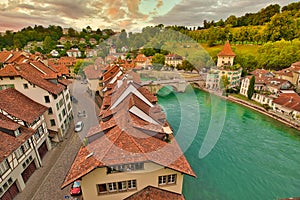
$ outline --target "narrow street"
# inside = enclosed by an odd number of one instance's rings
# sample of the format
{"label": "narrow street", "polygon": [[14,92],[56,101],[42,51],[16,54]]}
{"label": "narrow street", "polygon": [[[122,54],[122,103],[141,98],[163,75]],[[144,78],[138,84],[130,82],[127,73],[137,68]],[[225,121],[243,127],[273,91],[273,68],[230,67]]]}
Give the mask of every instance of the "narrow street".
{"label": "narrow street", "polygon": [[[71,199],[77,199],[70,197],[69,191],[70,186],[65,188],[62,191],[60,188],[69,169],[82,143],[82,140],[85,136],[90,128],[98,124],[97,116],[98,110],[94,103],[94,99],[86,92],[87,85],[78,80],[75,80],[71,86],[71,94],[79,101],[73,104],[74,122],[72,122],[70,128],[64,138],[64,141],[55,145],[46,155],[43,160],[43,167],[37,169],[27,182],[25,190],[20,193],[16,196],[15,200],[48,200]],[[79,121],[83,121],[84,125],[83,130],[75,134],[74,129],[74,124]],[[81,118],[77,116],[78,111],[82,111],[85,110],[86,116]]]}

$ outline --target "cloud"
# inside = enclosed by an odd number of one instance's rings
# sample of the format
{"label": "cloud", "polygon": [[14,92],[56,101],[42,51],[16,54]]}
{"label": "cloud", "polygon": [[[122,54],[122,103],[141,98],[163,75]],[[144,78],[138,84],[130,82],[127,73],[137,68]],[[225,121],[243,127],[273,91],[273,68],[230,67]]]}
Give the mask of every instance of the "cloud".
{"label": "cloud", "polygon": [[226,19],[230,15],[240,16],[248,12],[255,12],[271,3],[273,4],[278,3],[285,6],[293,0],[274,0],[276,1],[264,0],[258,1],[254,3],[250,0],[171,0],[173,1],[165,0],[88,0],[90,1],[77,0],[2,0],[0,4],[0,32],[9,29],[17,30],[27,26],[42,25],[47,27],[49,25],[59,25],[63,27],[72,27],[80,30],[89,25],[94,29],[99,28],[111,28],[117,30],[125,29],[129,31],[135,31],[140,30],[145,26],[158,24],[196,26],[202,25],[203,19],[212,20]]}
{"label": "cloud", "polygon": [[155,24],[175,25],[195,26],[199,26],[203,24],[203,20],[212,20],[217,21],[221,19],[225,19],[231,15],[240,16],[244,15],[246,13],[252,13],[257,12],[261,9],[271,4],[286,5],[290,3],[295,2],[294,0],[277,0],[273,1],[267,0],[256,1],[255,3],[251,0],[196,0],[185,0],[178,4],[168,13],[166,15],[155,17],[150,21]]}

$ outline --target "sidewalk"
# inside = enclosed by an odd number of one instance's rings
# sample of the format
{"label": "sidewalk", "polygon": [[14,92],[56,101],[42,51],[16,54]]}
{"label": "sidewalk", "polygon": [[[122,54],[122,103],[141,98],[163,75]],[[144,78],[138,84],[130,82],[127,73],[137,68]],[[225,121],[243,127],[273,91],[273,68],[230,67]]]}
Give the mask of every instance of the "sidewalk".
{"label": "sidewalk", "polygon": [[[53,146],[52,145],[52,150],[48,151],[43,160],[42,159],[43,166],[35,171],[26,184],[25,189],[16,196],[15,200],[30,200],[34,199],[43,200],[64,199],[64,195],[68,195],[69,191],[68,192],[69,188],[65,188],[64,190],[60,190],[60,187],[63,181],[69,167],[72,163],[75,156],[76,155],[81,144],[81,140],[74,132],[74,124],[72,121],[69,128],[64,138],[64,141]],[[60,166],[64,166],[62,170]]]}

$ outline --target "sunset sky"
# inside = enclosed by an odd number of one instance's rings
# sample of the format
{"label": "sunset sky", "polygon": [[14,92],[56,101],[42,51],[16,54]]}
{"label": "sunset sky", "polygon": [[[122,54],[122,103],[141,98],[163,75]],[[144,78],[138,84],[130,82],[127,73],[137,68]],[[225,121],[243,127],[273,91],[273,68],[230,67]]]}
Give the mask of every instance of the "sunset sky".
{"label": "sunset sky", "polygon": [[49,25],[59,25],[65,28],[72,27],[81,30],[89,25],[94,29],[101,28],[99,29],[109,28],[116,30],[126,29],[128,31],[138,31],[145,26],[161,24],[170,25],[201,26],[204,19],[217,21],[222,18],[225,19],[231,15],[241,16],[247,13],[256,12],[268,5],[277,3],[283,6],[293,2],[298,2],[295,0],[259,0],[255,1],[251,0],[88,0],[0,0],[0,31],[11,30],[18,30],[24,27],[38,25],[42,25],[46,27]]}

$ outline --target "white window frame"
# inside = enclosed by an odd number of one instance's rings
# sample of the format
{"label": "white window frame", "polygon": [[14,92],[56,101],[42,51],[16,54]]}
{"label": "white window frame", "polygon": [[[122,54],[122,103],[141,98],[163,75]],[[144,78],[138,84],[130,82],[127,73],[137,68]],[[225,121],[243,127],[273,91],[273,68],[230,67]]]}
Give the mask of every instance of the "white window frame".
{"label": "white window frame", "polygon": [[128,190],[134,190],[138,187],[137,186],[136,180],[128,180],[127,182],[128,186]]}
{"label": "white window frame", "polygon": [[109,183],[107,184],[108,188],[107,187],[108,191],[109,192],[117,192],[117,183],[115,182],[111,182],[113,183]]}

